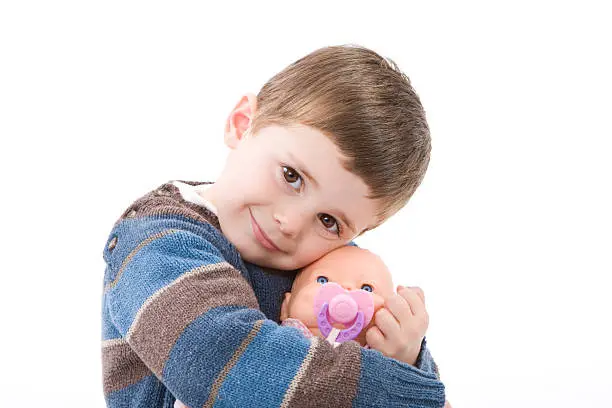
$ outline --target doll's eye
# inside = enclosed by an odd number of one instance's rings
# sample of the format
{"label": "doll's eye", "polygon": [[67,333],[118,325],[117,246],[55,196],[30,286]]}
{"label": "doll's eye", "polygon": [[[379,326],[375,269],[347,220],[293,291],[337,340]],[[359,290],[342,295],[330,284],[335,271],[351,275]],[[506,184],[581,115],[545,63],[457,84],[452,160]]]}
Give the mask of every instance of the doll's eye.
{"label": "doll's eye", "polygon": [[328,278],[324,276],[320,276],[317,278],[317,282],[321,284],[325,284],[328,283]]}
{"label": "doll's eye", "polygon": [[365,284],[363,285],[362,285],[361,289],[368,292],[373,292],[373,289],[371,285]]}

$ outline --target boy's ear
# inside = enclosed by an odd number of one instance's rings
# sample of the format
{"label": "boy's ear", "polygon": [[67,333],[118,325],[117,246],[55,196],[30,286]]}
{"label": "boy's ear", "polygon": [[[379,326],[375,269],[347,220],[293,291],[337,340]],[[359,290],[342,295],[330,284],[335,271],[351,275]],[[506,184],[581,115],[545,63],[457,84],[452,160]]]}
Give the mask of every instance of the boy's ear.
{"label": "boy's ear", "polygon": [[235,107],[230,113],[226,122],[224,139],[225,143],[230,149],[234,149],[246,135],[245,133],[250,127],[257,108],[257,96],[251,93],[248,93],[243,96]]}
{"label": "boy's ear", "polygon": [[291,295],[291,294],[292,293],[289,292],[285,293],[283,301],[281,307],[280,320],[281,322],[288,318],[289,316],[289,303]]}

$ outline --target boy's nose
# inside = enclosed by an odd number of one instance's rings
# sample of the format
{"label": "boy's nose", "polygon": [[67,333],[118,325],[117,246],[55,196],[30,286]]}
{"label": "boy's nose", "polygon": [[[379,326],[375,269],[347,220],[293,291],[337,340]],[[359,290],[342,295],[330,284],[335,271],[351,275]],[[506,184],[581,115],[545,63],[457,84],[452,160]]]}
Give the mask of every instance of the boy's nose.
{"label": "boy's nose", "polygon": [[294,237],[299,231],[300,225],[299,216],[289,216],[276,213],[274,216],[274,218],[279,225],[279,228],[283,234],[290,237]]}

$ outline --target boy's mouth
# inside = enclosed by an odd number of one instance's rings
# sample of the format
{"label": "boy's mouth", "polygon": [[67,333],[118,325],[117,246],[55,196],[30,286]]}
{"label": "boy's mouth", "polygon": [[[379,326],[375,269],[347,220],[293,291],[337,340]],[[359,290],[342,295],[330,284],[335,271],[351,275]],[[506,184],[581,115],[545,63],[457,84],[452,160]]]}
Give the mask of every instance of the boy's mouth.
{"label": "boy's mouth", "polygon": [[265,233],[261,228],[253,216],[253,215],[249,207],[250,221],[251,219],[251,226],[256,239],[263,247],[271,251],[281,251],[271,240]]}

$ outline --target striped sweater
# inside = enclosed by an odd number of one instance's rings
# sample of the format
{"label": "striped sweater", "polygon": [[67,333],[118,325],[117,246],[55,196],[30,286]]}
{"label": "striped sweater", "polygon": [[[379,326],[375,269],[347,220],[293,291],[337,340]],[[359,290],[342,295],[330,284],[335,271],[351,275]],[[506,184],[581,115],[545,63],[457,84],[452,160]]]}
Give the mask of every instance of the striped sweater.
{"label": "striped sweater", "polygon": [[[440,381],[436,366],[424,342],[416,367],[385,357],[378,351],[361,348],[357,342],[346,342],[335,348],[319,337],[307,338],[294,328],[278,325],[282,295],[290,289],[296,272],[265,269],[243,261],[236,250],[221,232],[217,217],[205,207],[186,200],[172,183],[167,183],[133,203],[121,216],[110,233],[103,254],[106,263],[102,304],[102,350],[104,395],[109,408],[126,407],[171,408],[177,398],[190,407],[440,407],[444,404],[444,386]],[[186,182],[192,186],[204,183]]]}

